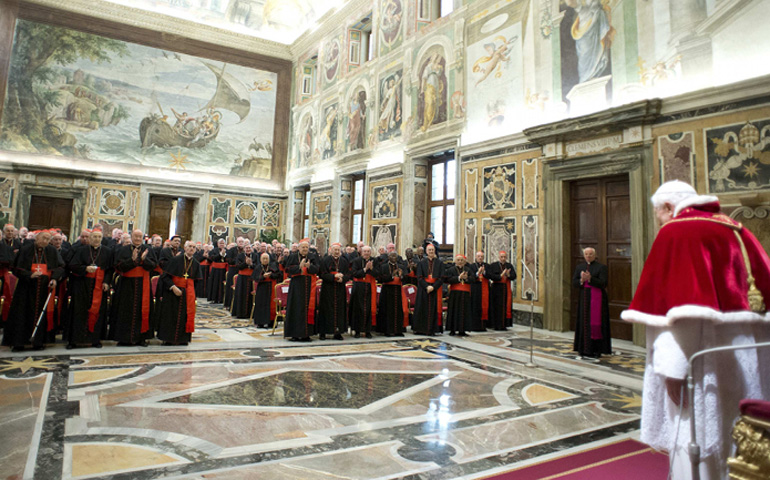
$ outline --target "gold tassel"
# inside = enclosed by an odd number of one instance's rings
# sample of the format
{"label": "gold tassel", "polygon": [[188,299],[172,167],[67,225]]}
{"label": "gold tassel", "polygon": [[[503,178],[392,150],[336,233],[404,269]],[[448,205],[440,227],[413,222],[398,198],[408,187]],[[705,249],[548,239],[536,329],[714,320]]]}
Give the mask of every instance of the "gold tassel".
{"label": "gold tassel", "polygon": [[766,308],[763,296],[756,286],[746,248],[744,243],[738,231],[733,230],[734,233],[739,242],[748,276],[747,281],[749,287],[747,294],[749,307],[752,312],[759,313],[765,312]]}

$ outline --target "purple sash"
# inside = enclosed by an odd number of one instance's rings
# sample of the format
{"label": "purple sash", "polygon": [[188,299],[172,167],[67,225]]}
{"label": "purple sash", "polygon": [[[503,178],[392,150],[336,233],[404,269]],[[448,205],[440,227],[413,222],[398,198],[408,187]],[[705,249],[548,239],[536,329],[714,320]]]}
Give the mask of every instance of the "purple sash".
{"label": "purple sash", "polygon": [[602,317],[602,289],[586,284],[584,286],[590,290],[590,316],[591,338],[593,340],[599,340],[603,338],[601,329]]}

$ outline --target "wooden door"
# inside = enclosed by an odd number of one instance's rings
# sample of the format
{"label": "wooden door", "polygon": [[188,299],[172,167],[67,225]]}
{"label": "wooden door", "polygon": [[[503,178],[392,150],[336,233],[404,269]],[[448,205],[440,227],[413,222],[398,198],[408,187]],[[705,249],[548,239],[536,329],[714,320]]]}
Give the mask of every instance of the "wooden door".
{"label": "wooden door", "polygon": [[176,218],[176,234],[182,236],[182,244],[188,240],[192,240],[193,219],[193,215],[195,204],[195,199],[187,198],[179,198],[177,203]]}
{"label": "wooden door", "polygon": [[168,239],[171,220],[171,214],[173,207],[173,202],[176,198],[153,195],[150,198],[150,214],[148,231],[147,234],[152,235],[157,234],[161,236],[164,240]]}
{"label": "wooden door", "polygon": [[[632,298],[631,263],[630,199],[628,175],[576,181],[572,182],[570,191],[571,209],[571,255],[570,276],[579,263],[583,262],[582,247],[595,247],[598,261],[607,265],[609,272],[607,291],[608,296],[612,338],[632,340],[632,325],[619,319],[621,311],[627,308]],[[575,328],[577,305],[577,289],[573,288],[571,298],[571,329]]]}
{"label": "wooden door", "polygon": [[70,232],[72,216],[73,199],[38,196],[32,195],[30,202],[29,216],[27,224],[29,230],[37,230],[55,228],[61,229],[64,234],[70,237]]}

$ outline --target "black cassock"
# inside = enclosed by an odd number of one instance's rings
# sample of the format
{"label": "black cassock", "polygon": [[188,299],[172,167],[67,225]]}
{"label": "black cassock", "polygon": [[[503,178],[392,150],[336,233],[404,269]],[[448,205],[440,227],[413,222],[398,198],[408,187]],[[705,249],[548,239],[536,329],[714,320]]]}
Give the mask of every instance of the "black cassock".
{"label": "black cassock", "polygon": [[211,262],[209,269],[209,275],[207,281],[207,293],[206,297],[209,302],[216,304],[221,304],[224,300],[224,294],[227,269],[226,260],[226,250],[213,249],[209,253],[209,258]]}
{"label": "black cassock", "polygon": [[[56,249],[50,245],[44,248],[37,248],[33,241],[24,245],[20,250],[15,259],[14,272],[18,280],[4,331],[2,346],[21,347],[29,343],[36,323],[40,318],[47,297],[50,291],[48,287],[51,280],[60,280],[64,272],[64,263]],[[44,315],[37,332],[32,342],[35,347],[42,347],[46,342],[54,339],[53,306],[54,301],[52,295],[48,308],[49,312]],[[44,271],[41,265],[45,264],[47,274],[31,279],[34,264],[41,264],[40,271]]]}
{"label": "black cassock", "polygon": [[[464,336],[472,317],[472,309],[471,284],[475,279],[472,268],[467,264],[461,270],[456,264],[450,267],[445,270],[445,281],[450,285],[448,303],[446,323],[446,328],[452,333],[458,333]],[[463,272],[467,273],[467,280],[460,281],[459,275]]]}
{"label": "black cassock", "polygon": [[[351,294],[349,312],[350,328],[358,334],[363,333],[370,334],[372,329],[373,324],[376,324],[376,311],[377,307],[376,292],[376,280],[377,273],[374,269],[366,271],[364,269],[368,261],[360,256],[353,260],[351,267],[351,274],[354,281]],[[375,260],[371,256],[369,260]]]}
{"label": "black cassock", "polygon": [[209,270],[209,262],[208,258],[204,256],[204,250],[200,249],[194,254],[194,258],[199,262],[200,268],[200,278],[195,282],[196,290],[196,297],[201,298],[207,298],[207,293],[206,287]]}
{"label": "black cassock", "polygon": [[[275,317],[276,307],[274,300],[274,291],[275,285],[283,279],[283,274],[280,272],[277,263],[271,262],[266,266],[260,263],[254,268],[251,279],[257,283],[254,299],[253,310],[253,317],[255,325],[262,328],[269,328],[273,323]],[[265,278],[264,273],[270,273],[269,277]]]}
{"label": "black cassock", "polygon": [[[443,331],[442,314],[442,292],[444,269],[443,263],[436,257],[432,260],[426,257],[418,263],[417,271],[418,285],[412,329],[415,334],[434,335]],[[433,292],[428,293],[427,287],[434,286]]]}
{"label": "black cassock", "polygon": [[[608,300],[606,289],[608,278],[608,267],[594,260],[590,265],[584,262],[577,266],[572,278],[572,286],[579,289],[578,306],[573,349],[583,356],[595,356],[612,353]],[[591,274],[591,279],[588,284],[580,285],[581,272],[587,271]],[[592,326],[592,316],[595,319]]]}
{"label": "black cassock", "polygon": [[[315,302],[316,292],[315,285],[319,268],[319,261],[317,256],[311,253],[306,257],[302,257],[298,251],[290,255],[286,263],[287,274],[291,277],[287,301],[286,318],[284,324],[284,337],[295,338],[307,338],[314,334],[315,324]],[[302,258],[308,259],[309,263],[304,274],[299,267]]]}
{"label": "black cassock", "polygon": [[[350,267],[346,258],[342,256],[336,259],[332,255],[327,255],[321,260],[320,275],[322,282],[320,297],[319,314],[316,330],[318,334],[333,334],[347,331],[347,301],[346,284],[351,277]],[[342,282],[336,282],[335,273],[343,273]]]}
{"label": "black cassock", "polygon": [[[157,336],[160,340],[173,344],[185,344],[190,342],[194,326],[195,304],[195,289],[194,284],[195,280],[200,278],[200,270],[198,261],[193,258],[187,259],[186,255],[182,254],[169,259],[159,280],[158,288],[162,293],[162,299],[160,309],[160,319]],[[182,291],[182,295],[178,296],[170,289],[175,285]]]}
{"label": "black cassock", "polygon": [[[377,331],[388,336],[402,336],[405,329],[408,324],[408,309],[406,312],[406,318],[405,320],[404,301],[402,287],[405,283],[403,277],[407,273],[407,266],[405,262],[400,262],[397,260],[395,264],[388,261],[380,265],[379,274],[379,279],[382,285],[379,300],[379,304],[377,318]],[[401,271],[401,277],[396,276],[399,268]]]}
{"label": "black cassock", "polygon": [[[149,310],[152,303],[149,274],[157,265],[148,245],[142,244],[137,247],[133,245],[121,246],[115,254],[115,268],[121,274],[113,300],[116,304],[114,311],[115,318],[111,319],[110,337],[122,344],[140,344],[147,338],[152,338],[155,334],[150,329]],[[133,258],[134,249],[139,249],[135,262]],[[141,257],[144,251],[149,252],[143,262]]]}
{"label": "black cassock", "polygon": [[4,239],[0,243],[0,282],[2,282],[2,288],[0,292],[5,298],[0,315],[0,328],[3,328],[8,316],[8,313],[12,299],[11,281],[12,273],[12,267],[14,259],[21,245],[17,238],[9,242]]}
{"label": "black cassock", "polygon": [[[489,321],[488,326],[497,330],[504,330],[508,327],[512,326],[512,286],[511,282],[517,278],[515,270],[510,262],[502,263],[500,261],[489,264],[487,269],[488,277],[492,282],[489,294]],[[510,269],[510,275],[506,281],[503,281],[501,274],[506,269]]]}
{"label": "black cassock", "polygon": [[233,291],[232,287],[234,280],[233,280],[238,271],[237,263],[238,255],[242,252],[242,248],[235,246],[228,249],[224,260],[228,265],[226,276],[224,299],[224,304],[225,308],[230,309],[232,303]]}
{"label": "black cassock", "polygon": [[[107,247],[101,246],[94,248],[89,245],[84,245],[76,249],[71,259],[69,267],[71,273],[69,281],[69,285],[71,300],[71,315],[63,336],[69,344],[97,344],[103,339],[107,338],[107,322],[109,289],[105,292],[102,284],[110,284],[113,272],[113,251]],[[93,265],[98,266],[98,271],[89,274],[86,268]]]}
{"label": "black cassock", "polygon": [[[482,332],[486,331],[489,318],[489,301],[490,285],[485,273],[481,279],[478,274],[478,270],[482,265],[488,271],[488,266],[485,262],[479,263],[474,262],[468,264],[474,275],[474,279],[471,283],[471,316],[469,321],[466,325],[466,331]],[[486,295],[483,293],[486,288]]]}
{"label": "black cassock", "polygon": [[252,262],[250,266],[246,263],[247,253],[239,253],[236,262],[236,266],[238,273],[234,281],[234,290],[231,311],[231,316],[243,319],[250,318],[253,304],[252,297],[253,284],[252,279],[253,267],[259,263],[259,253],[253,252],[247,256],[250,256]]}
{"label": "black cassock", "polygon": [[[168,247],[160,249],[154,246],[153,252],[157,254],[156,259],[157,264],[153,272],[156,272],[161,275],[169,261],[179,255],[181,250]],[[156,332],[158,329],[160,318],[161,306],[164,293],[160,287],[156,286],[154,297],[155,301],[151,305],[150,332]],[[151,279],[155,274],[151,273]],[[158,286],[160,281],[158,280]]]}

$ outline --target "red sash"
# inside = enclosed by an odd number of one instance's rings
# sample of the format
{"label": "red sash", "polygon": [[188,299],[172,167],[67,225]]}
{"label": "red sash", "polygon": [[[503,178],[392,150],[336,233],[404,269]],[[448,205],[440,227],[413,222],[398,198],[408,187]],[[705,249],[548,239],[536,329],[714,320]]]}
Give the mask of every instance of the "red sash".
{"label": "red sash", "polygon": [[196,300],[194,284],[194,280],[191,278],[187,278],[175,276],[172,275],[173,283],[179,288],[185,289],[186,304],[187,310],[186,328],[185,329],[186,333],[190,333],[194,332],[194,322],[196,310]]}
{"label": "red sash", "polygon": [[[442,316],[443,311],[442,306],[442,291],[439,287],[439,289],[434,289],[434,292],[436,292],[437,298],[437,325],[442,327],[443,314]],[[425,281],[432,284],[437,280],[430,275],[424,279]]]}
{"label": "red sash", "polygon": [[482,310],[481,321],[488,321],[489,295],[489,281],[485,278],[483,274],[479,274],[478,277],[481,282],[481,306]]}
{"label": "red sash", "polygon": [[223,269],[227,268],[227,263],[225,262],[212,262],[210,265],[212,269]]}
{"label": "red sash", "polygon": [[156,266],[153,270],[153,272],[160,274],[164,273],[163,272],[163,270],[160,266]]}
{"label": "red sash", "polygon": [[451,293],[451,291],[454,291],[466,292],[470,293],[471,291],[471,286],[470,284],[462,283],[458,283],[456,284],[451,284],[449,288]]}
{"label": "red sash", "polygon": [[512,293],[511,282],[508,278],[508,280],[494,281],[494,283],[501,284],[506,284],[507,291],[506,310],[506,319],[512,318]]}
{"label": "red sash", "polygon": [[104,281],[104,270],[97,267],[97,271],[90,273],[86,273],[86,278],[94,278],[95,281],[91,305],[88,311],[88,329],[92,334],[98,319],[101,305],[103,288],[102,285]]}
{"label": "red sash", "polygon": [[317,276],[315,275],[307,274],[307,268],[300,269],[303,272],[297,275],[310,277],[311,284],[307,318],[308,325],[314,325],[314,320],[316,307],[317,287]]}
{"label": "red sash", "polygon": [[244,276],[251,277],[253,270],[254,269],[248,268],[246,269],[239,270],[238,275],[240,276]]}
{"label": "red sash", "polygon": [[399,286],[399,290],[401,291],[401,295],[403,316],[403,324],[404,328],[407,328],[409,324],[409,311],[408,304],[406,296],[401,288],[402,284],[402,280],[400,278],[396,278],[390,282],[385,283],[382,285],[392,285]]}
{"label": "red sash", "polygon": [[376,279],[372,275],[367,273],[364,279],[353,278],[355,282],[366,283],[370,285],[371,295],[371,309],[372,325],[376,327],[377,309],[377,290]]}
{"label": "red sash", "polygon": [[3,268],[0,270],[0,274],[3,279],[2,295],[5,297],[5,301],[2,306],[2,318],[7,320],[12,300],[13,292],[11,288],[11,284],[13,276],[9,269]]}
{"label": "red sash", "polygon": [[200,265],[205,267],[210,265],[210,263],[208,259],[205,259],[198,263],[200,264]]}
{"label": "red sash", "polygon": [[141,267],[135,267],[130,270],[121,274],[124,278],[143,278],[142,318],[141,331],[143,334],[149,330],[150,300],[150,277],[148,271]]}
{"label": "red sash", "polygon": [[[54,329],[54,301],[49,301],[46,309],[47,325],[47,331],[49,332]],[[38,271],[43,275],[37,278],[38,281],[42,281],[42,277],[49,277],[49,273],[48,271],[47,264],[37,264],[33,263],[31,267],[32,272]]]}

